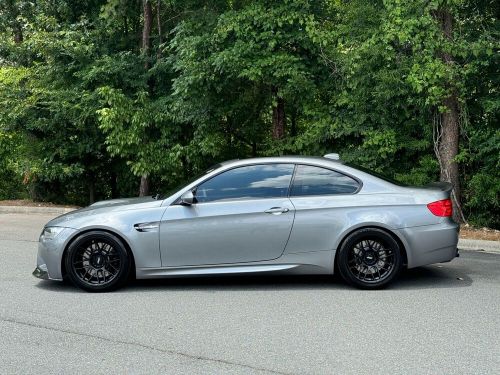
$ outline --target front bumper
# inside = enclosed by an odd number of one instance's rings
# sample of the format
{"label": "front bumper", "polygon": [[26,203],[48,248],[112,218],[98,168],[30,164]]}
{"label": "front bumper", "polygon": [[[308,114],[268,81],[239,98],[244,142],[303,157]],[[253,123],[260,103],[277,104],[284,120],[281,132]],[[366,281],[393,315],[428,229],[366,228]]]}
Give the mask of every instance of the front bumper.
{"label": "front bumper", "polygon": [[63,278],[61,266],[64,250],[68,242],[72,237],[76,230],[71,228],[64,228],[55,238],[48,240],[41,238],[38,244],[38,250],[36,267],[32,275],[41,279],[59,280],[60,282]]}
{"label": "front bumper", "polygon": [[32,274],[34,277],[45,280],[49,280],[49,277],[47,269],[45,264],[43,264],[41,265],[36,267]]}

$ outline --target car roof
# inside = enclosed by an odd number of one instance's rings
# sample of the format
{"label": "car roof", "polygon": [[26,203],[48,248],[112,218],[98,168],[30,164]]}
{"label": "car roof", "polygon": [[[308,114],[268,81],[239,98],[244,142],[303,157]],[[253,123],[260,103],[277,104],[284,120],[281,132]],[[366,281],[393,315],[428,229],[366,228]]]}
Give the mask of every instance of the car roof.
{"label": "car roof", "polygon": [[309,164],[343,170],[348,173],[358,171],[344,165],[343,161],[331,159],[323,157],[309,156],[301,156],[291,155],[289,156],[261,157],[244,159],[238,159],[226,161],[219,164],[219,167],[229,168],[239,166],[255,164],[278,163],[294,163]]}
{"label": "car roof", "polygon": [[342,163],[342,160],[336,160],[323,157],[313,156],[286,155],[286,156],[260,157],[241,159],[235,159],[222,162],[220,165],[228,165],[233,164],[235,165],[259,163],[309,163],[307,162],[318,163],[327,162],[327,164],[332,163]]}
{"label": "car roof", "polygon": [[214,170],[226,170],[235,167],[255,164],[276,163],[283,163],[306,164],[329,168],[344,173],[361,181],[366,187],[363,191],[378,191],[381,189],[397,189],[397,186],[391,183],[373,175],[365,172],[352,166],[347,165],[341,160],[315,156],[302,156],[292,155],[290,156],[262,157],[254,158],[230,160],[219,164]]}

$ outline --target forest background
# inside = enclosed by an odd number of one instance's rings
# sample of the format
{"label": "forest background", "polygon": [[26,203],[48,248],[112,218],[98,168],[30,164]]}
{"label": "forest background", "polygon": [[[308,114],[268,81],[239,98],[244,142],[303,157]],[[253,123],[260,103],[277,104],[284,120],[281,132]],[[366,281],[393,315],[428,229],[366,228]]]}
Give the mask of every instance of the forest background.
{"label": "forest background", "polygon": [[450,181],[454,186],[455,219],[476,225],[500,228],[500,190],[499,1],[465,0],[357,0],[205,1],[183,0],[0,0],[0,199],[29,199],[59,203],[85,205],[97,200],[165,191],[218,162],[229,159],[276,155],[320,155],[337,151],[342,158],[410,184],[423,184],[437,180]]}

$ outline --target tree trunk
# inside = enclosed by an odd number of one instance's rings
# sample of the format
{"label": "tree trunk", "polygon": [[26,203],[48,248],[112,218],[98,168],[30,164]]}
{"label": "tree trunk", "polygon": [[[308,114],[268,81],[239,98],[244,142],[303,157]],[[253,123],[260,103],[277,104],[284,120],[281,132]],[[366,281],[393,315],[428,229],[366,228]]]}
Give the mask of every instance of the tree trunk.
{"label": "tree trunk", "polygon": [[95,201],[95,187],[94,178],[92,174],[91,176],[90,174],[88,183],[89,191],[89,204],[93,204]]}
{"label": "tree trunk", "polygon": [[139,194],[139,196],[146,196],[150,194],[150,183],[149,178],[147,175],[143,175],[142,177],[141,175]]}
{"label": "tree trunk", "polygon": [[117,174],[113,169],[110,174],[110,180],[111,198],[113,199],[118,198],[118,191],[117,178]]}
{"label": "tree trunk", "polygon": [[[142,38],[141,51],[144,56],[145,60],[144,65],[145,70],[149,70],[150,66],[149,56],[151,44],[151,32],[153,19],[151,1],[149,0],[143,0],[143,27]],[[149,195],[150,191],[150,183],[148,174],[142,174],[140,182],[139,196],[144,196]]]}
{"label": "tree trunk", "polygon": [[143,27],[142,38],[141,51],[145,58],[145,69],[149,69],[149,54],[151,43],[151,33],[153,16],[152,15],[152,8],[150,0],[143,0]]}
{"label": "tree trunk", "polygon": [[283,98],[277,96],[277,89],[273,89],[273,93],[275,94],[277,102],[276,106],[273,109],[273,114],[272,119],[273,123],[272,134],[273,138],[277,140],[283,138],[284,136],[286,122],[285,109],[285,102]]}
{"label": "tree trunk", "polygon": [[459,116],[458,101],[456,95],[451,95],[443,101],[443,105],[447,108],[447,112],[441,114],[441,121],[442,127],[441,132],[441,136],[438,148],[441,169],[440,174],[440,180],[452,183],[453,187],[452,199],[453,203],[454,219],[459,222],[463,222],[460,200],[461,195],[460,180],[458,165],[455,159],[458,154],[459,146]]}
{"label": "tree trunk", "polygon": [[[461,194],[460,179],[458,165],[455,159],[459,151],[460,127],[460,118],[459,103],[455,87],[450,82],[450,95],[442,101],[442,105],[446,108],[446,111],[440,115],[441,128],[437,152],[440,166],[440,180],[450,182],[453,186],[452,198],[453,208],[453,217],[458,222],[463,222],[464,220],[460,202],[461,200]],[[439,9],[435,14],[443,33],[448,40],[452,40],[453,24],[452,14],[446,9]],[[441,57],[446,64],[453,65],[455,62],[453,56],[447,52],[442,52]]]}
{"label": "tree trunk", "polygon": [[5,1],[5,6],[5,10],[7,14],[12,21],[10,25],[11,25],[13,33],[13,39],[15,44],[19,44],[23,42],[24,38],[21,24],[18,22],[17,18],[21,12],[19,6],[16,1],[10,0]]}
{"label": "tree trunk", "polygon": [[16,22],[14,28],[14,40],[15,44],[20,44],[22,43],[24,39],[22,29],[18,22]]}
{"label": "tree trunk", "polygon": [[296,125],[297,119],[297,110],[293,110],[291,114],[291,119],[290,134],[293,138],[294,137],[297,135],[297,123]]}
{"label": "tree trunk", "polygon": [[161,57],[160,56],[161,46],[163,42],[162,39],[162,33],[161,14],[161,0],[158,0],[157,2],[156,17],[157,21],[158,37],[158,43],[157,58]]}

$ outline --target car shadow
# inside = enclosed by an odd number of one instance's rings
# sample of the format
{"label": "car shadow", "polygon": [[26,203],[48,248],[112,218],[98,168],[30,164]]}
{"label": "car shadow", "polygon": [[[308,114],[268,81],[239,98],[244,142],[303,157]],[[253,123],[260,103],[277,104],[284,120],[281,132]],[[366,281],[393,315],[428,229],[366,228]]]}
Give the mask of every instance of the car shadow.
{"label": "car shadow", "polygon": [[[202,290],[219,291],[244,291],[267,290],[337,290],[354,289],[342,281],[339,276],[320,275],[316,276],[272,275],[249,275],[239,276],[186,277],[143,280],[134,280],[130,282],[123,288],[114,293],[121,293],[171,291],[198,291]],[[385,290],[407,290],[447,288],[470,287],[473,281],[462,267],[458,270],[441,265],[433,265],[403,271],[398,280],[389,285]],[[67,282],[60,282],[40,281],[35,287],[45,290],[56,292],[82,292]]]}
{"label": "car shadow", "polygon": [[312,290],[337,288],[342,289],[349,287],[336,278],[321,275],[317,276],[265,275],[235,275],[231,276],[222,276],[179,278],[175,278],[147,280],[136,280],[130,284],[127,290],[157,290],[161,289],[166,290],[183,290],[187,291],[191,290],[238,291],[273,290],[300,290],[308,289]]}
{"label": "car shadow", "polygon": [[60,282],[61,281],[43,280],[38,280],[35,285],[36,288],[46,291],[56,292],[73,293],[75,292],[86,293],[86,292],[78,288],[77,288],[68,281],[64,281]]}
{"label": "car shadow", "polygon": [[465,267],[461,267],[458,269],[454,266],[437,264],[433,265],[404,270],[397,281],[392,286],[393,289],[422,289],[445,288],[470,287],[473,283],[473,279],[469,276],[468,271]]}
{"label": "car shadow", "polygon": [[[226,290],[230,291],[269,290],[322,290],[329,289],[340,290],[353,288],[342,281],[339,276],[328,276],[321,275],[315,276],[271,275],[247,275],[245,276],[222,276],[168,279],[136,280],[129,285],[124,291],[136,291],[178,290],[186,291],[195,290],[212,290],[217,291]],[[473,281],[463,270],[457,271],[438,265],[433,265],[403,271],[398,280],[391,284],[385,289],[402,290],[467,287],[472,285]]]}

